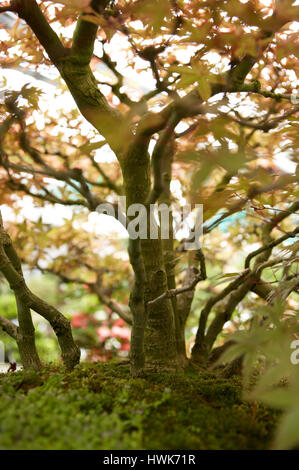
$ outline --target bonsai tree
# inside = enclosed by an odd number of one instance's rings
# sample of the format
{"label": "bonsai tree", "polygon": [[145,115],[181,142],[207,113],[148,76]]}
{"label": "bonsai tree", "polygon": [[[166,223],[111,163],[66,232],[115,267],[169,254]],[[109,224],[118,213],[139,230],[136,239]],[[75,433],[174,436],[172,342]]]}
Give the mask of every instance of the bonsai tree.
{"label": "bonsai tree", "polygon": [[[299,206],[296,166],[298,162],[298,105],[295,93],[298,47],[295,23],[299,7],[288,0],[266,5],[257,1],[197,1],[191,2],[142,0],[129,2],[89,1],[37,2],[33,0],[14,0],[3,5],[0,11],[20,19],[13,29],[8,29],[1,44],[4,66],[28,65],[28,70],[56,70],[74,99],[78,110],[93,128],[85,136],[82,131],[83,121],[77,112],[63,112],[58,121],[66,123],[71,136],[61,128],[53,133],[57,118],[45,113],[45,126],[40,131],[32,118],[40,97],[39,91],[30,86],[6,91],[1,105],[3,116],[0,131],[0,155],[3,203],[12,204],[16,195],[28,195],[41,205],[58,204],[79,209],[84,215],[108,204],[114,209],[114,216],[127,227],[132,223],[139,226],[139,237],[128,236],[128,253],[132,275],[129,305],[121,305],[105,287],[99,258],[93,258],[93,240],[81,251],[71,235],[66,241],[70,252],[79,250],[67,269],[53,260],[40,269],[56,274],[64,282],[85,283],[107,305],[132,326],[130,358],[132,374],[139,375],[145,367],[151,370],[173,370],[187,365],[185,330],[196,290],[208,294],[202,301],[199,323],[191,357],[193,364],[205,365],[219,355],[224,348],[213,350],[217,339],[242,302],[257,303],[264,305],[274,300],[282,281],[293,281],[284,297],[284,303],[298,289],[298,275],[295,270],[298,243],[286,246],[282,243],[296,240],[298,233],[294,218]],[[161,225],[157,237],[140,235],[142,227],[149,235],[152,218],[151,206],[158,203],[168,207],[172,226],[172,205],[175,200],[174,181],[179,183],[182,198],[192,206],[203,204],[203,242],[191,245],[194,249],[186,249],[194,234],[180,241],[170,229],[168,238],[161,237]],[[17,291],[11,277],[22,280],[20,264],[6,270],[7,257],[12,261],[4,245],[2,271],[21,302],[18,319],[25,318],[32,339],[31,308],[51,321],[60,315],[34,298],[32,293]],[[144,74],[152,74],[153,87],[149,91],[133,90],[126,82],[121,64],[125,59],[127,66]],[[239,272],[227,273],[226,243],[238,251],[243,260]],[[107,146],[116,158],[112,164],[102,163],[96,156]],[[114,79],[105,83],[98,64],[105,65]],[[1,326],[22,345],[13,328],[2,318]],[[121,195],[126,197],[127,214],[122,214],[118,202]],[[136,205],[145,208],[146,217],[134,219]],[[270,277],[274,267],[282,267],[283,279]],[[279,155],[286,155],[284,161],[288,168],[278,167]],[[224,240],[222,229],[226,221],[229,241]],[[112,49],[117,41],[126,44],[120,51]],[[214,287],[220,276],[225,283],[225,288]],[[59,316],[65,327],[68,340],[71,345],[70,330]],[[15,236],[21,253],[25,246]],[[274,251],[283,246],[285,250],[280,256]],[[23,261],[33,260],[27,250]],[[118,270],[123,273],[124,265],[118,261]],[[223,273],[215,279],[215,267]],[[71,39],[68,28],[73,27]]]}

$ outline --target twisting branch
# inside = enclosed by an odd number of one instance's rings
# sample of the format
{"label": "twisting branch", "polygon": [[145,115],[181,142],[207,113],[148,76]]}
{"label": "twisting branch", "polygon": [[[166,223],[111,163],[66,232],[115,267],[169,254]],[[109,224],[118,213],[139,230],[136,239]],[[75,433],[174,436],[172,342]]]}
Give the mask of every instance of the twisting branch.
{"label": "twisting branch", "polygon": [[[72,48],[68,49],[64,47],[57,35],[51,27],[45,17],[35,0],[11,0],[12,11],[18,14],[30,27],[36,36],[65,81],[82,114],[107,140],[110,146],[115,150],[119,151],[119,143],[115,144],[115,126],[117,122],[119,125],[122,120],[120,113],[109,105],[106,99],[98,88],[96,80],[89,66],[93,51],[93,43],[95,39],[97,29],[96,25],[86,21],[80,17],[74,35]],[[82,46],[86,40],[87,48]]]}
{"label": "twisting branch", "polygon": [[28,25],[29,25],[48,54],[52,62],[57,65],[59,61],[65,57],[67,53],[67,51],[61,42],[58,36],[49,24],[35,0],[11,0],[11,11],[17,13],[19,17],[25,20]]}
{"label": "twisting branch", "polygon": [[[259,249],[249,254],[246,259],[245,264],[245,271],[219,294],[208,301],[201,314],[199,326],[196,337],[195,345],[192,350],[192,358],[196,361],[206,358],[213,344],[224,325],[230,318],[239,302],[245,297],[251,289],[264,298],[269,294],[265,289],[256,288],[259,284],[261,275],[263,269],[276,263],[278,260],[268,260],[274,247],[291,237],[295,237],[299,231],[299,227],[292,232],[288,233],[276,240],[272,240],[271,233],[274,228],[280,222],[298,209],[298,201],[295,201],[286,212],[282,212],[272,217],[268,223],[263,225],[262,236],[263,246]],[[217,313],[210,325],[206,333],[205,332],[208,316],[213,306],[218,302],[227,296],[228,292],[230,295],[220,313]],[[253,270],[249,269],[251,259],[257,256]]]}
{"label": "twisting branch", "polygon": [[[16,330],[16,334],[15,338],[17,342],[22,363],[25,368],[33,368],[37,370],[41,369],[41,363],[36,349],[35,340],[35,332],[30,309],[16,293],[15,295],[17,308],[18,320],[19,325]],[[7,257],[15,270],[23,277],[22,266],[19,258],[10,238],[4,229],[1,213],[0,211],[0,242]],[[13,331],[11,327],[7,331],[9,335]]]}
{"label": "twisting branch", "polygon": [[[36,349],[35,340],[35,332],[30,309],[22,300],[18,295],[15,295],[16,299],[19,326],[18,331],[18,339],[17,341],[21,358],[24,368],[28,368],[32,367],[38,370],[42,366]],[[18,255],[14,247],[10,238],[3,229],[3,225],[1,225],[2,241],[5,252],[16,271],[23,277],[22,265]]]}
{"label": "twisting branch", "polygon": [[21,306],[26,309],[32,309],[48,320],[56,333],[61,350],[63,359],[65,364],[68,369],[72,369],[79,362],[80,356],[80,350],[75,344],[73,340],[70,323],[58,310],[31,292],[26,283],[21,271],[16,268],[16,263],[21,264],[17,254],[14,249],[9,257],[5,249],[5,245],[12,246],[8,234],[4,231],[1,219],[0,258],[0,270],[8,282]]}
{"label": "twisting branch", "polygon": [[[52,167],[45,161],[44,156],[30,144],[25,128],[24,117],[24,112],[18,108],[16,102],[17,96],[17,92],[6,101],[6,106],[13,115],[5,120],[0,127],[0,164],[7,170],[9,178],[9,184],[16,189],[19,189],[34,197],[54,203],[59,203],[67,205],[74,205],[78,204],[86,206],[91,210],[95,210],[102,201],[92,193],[89,186],[109,187],[119,193],[119,189],[108,177],[95,161],[91,155],[88,155],[94,166],[105,179],[105,183],[99,183],[88,180],[84,175],[80,168],[68,168],[57,169]],[[13,179],[10,170],[36,175],[46,176],[63,182],[75,189],[75,191],[82,195],[85,200],[76,200],[66,201],[58,197],[49,191],[38,179],[34,178],[35,183],[45,192],[45,195],[35,194],[25,185]],[[8,154],[4,151],[2,142],[5,134],[16,119],[21,124],[21,131],[19,136],[21,149],[31,157],[36,166],[29,165],[11,162]],[[24,157],[19,157],[21,161]],[[18,155],[13,154],[14,158]]]}
{"label": "twisting branch", "polygon": [[[2,134],[0,130],[0,165],[7,171],[8,177],[7,186],[12,189],[19,190],[37,199],[65,205],[80,205],[88,208],[92,211],[96,209],[98,205],[105,202],[91,191],[89,185],[93,186],[98,184],[85,178],[83,171],[79,168],[56,169],[47,164],[43,160],[43,158],[39,152],[31,147],[27,147],[26,150],[36,163],[43,165],[37,167],[16,163],[12,163],[3,148],[1,140]],[[84,198],[78,199],[73,198],[68,200],[60,198],[55,194],[49,191],[47,188],[35,175],[46,176],[66,183],[66,185],[70,186]],[[10,170],[20,173],[20,172],[34,175],[33,181],[45,194],[33,191],[25,184],[15,179],[13,174]],[[113,187],[119,194],[119,189],[107,178],[110,182],[101,186],[105,187]]]}

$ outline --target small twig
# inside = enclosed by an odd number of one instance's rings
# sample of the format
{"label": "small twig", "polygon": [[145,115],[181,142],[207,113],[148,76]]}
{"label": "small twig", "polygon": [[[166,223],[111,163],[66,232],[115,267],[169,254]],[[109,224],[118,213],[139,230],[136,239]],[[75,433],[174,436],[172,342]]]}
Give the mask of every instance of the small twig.
{"label": "small twig", "polygon": [[193,280],[189,285],[181,287],[182,288],[172,289],[168,290],[156,298],[152,300],[147,303],[148,306],[151,306],[157,302],[162,300],[166,298],[170,299],[188,291],[192,291],[199,282],[206,279],[207,278],[206,271],[205,261],[204,256],[200,248],[197,252],[196,256],[199,261],[200,265],[200,273],[195,276]]}

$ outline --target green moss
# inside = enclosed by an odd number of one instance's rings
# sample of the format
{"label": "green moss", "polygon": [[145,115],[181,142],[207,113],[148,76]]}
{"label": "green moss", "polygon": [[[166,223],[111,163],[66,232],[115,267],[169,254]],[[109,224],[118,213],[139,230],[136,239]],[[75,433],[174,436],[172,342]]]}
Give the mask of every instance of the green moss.
{"label": "green moss", "polygon": [[0,449],[185,449],[263,449],[269,447],[276,420],[276,414],[262,406],[257,407],[242,401],[240,380],[237,376],[229,380],[219,378],[214,374],[205,373],[200,374],[191,370],[185,373],[165,375],[154,374],[143,378],[131,379],[128,366],[112,362],[101,364],[84,364],[76,367],[72,373],[65,373],[62,368],[52,366],[39,373],[33,372],[18,372],[0,376]]}

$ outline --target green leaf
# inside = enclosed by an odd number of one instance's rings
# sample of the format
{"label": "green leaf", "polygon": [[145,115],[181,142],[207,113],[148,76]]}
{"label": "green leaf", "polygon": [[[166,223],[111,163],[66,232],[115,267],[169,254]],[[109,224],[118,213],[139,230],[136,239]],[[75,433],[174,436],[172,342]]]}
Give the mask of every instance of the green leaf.
{"label": "green leaf", "polygon": [[275,440],[274,447],[277,450],[284,450],[291,449],[299,445],[299,434],[298,430],[299,416],[299,404],[295,409],[291,409],[287,414],[285,414],[281,421]]}
{"label": "green leaf", "polygon": [[202,99],[205,101],[209,99],[210,98],[212,93],[211,86],[207,78],[207,76],[203,76],[199,78],[198,79],[198,90]]}

